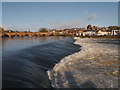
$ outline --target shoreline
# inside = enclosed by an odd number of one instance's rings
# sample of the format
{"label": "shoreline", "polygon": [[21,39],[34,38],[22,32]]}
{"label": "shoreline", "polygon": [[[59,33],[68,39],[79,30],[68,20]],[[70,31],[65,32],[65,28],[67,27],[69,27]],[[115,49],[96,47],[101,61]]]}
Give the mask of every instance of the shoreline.
{"label": "shoreline", "polygon": [[[96,43],[96,41],[93,41],[98,39],[94,38],[86,38],[75,37],[73,38],[77,41],[74,43],[82,46],[82,50],[81,51],[68,56],[64,58],[58,63],[57,63],[51,71],[47,71],[49,78],[51,81],[53,88],[92,88],[118,88],[118,63],[117,46],[115,47],[111,47],[115,45],[108,45]],[[71,80],[68,79],[72,78],[71,79]],[[62,67],[62,71],[61,69]]]}
{"label": "shoreline", "polygon": [[[67,36],[63,35],[57,35],[55,36],[38,36],[41,37],[71,37],[76,38],[74,37],[85,38],[99,38],[104,39],[102,38],[111,39],[120,39],[120,36],[73,36],[65,35]],[[2,39],[3,39],[7,37],[2,37],[4,38],[0,37]],[[23,37],[18,37],[21,38],[25,38]],[[27,37],[30,38],[34,38],[32,37]],[[11,38],[9,39],[14,39],[12,38]],[[36,38],[38,38],[37,36]]]}

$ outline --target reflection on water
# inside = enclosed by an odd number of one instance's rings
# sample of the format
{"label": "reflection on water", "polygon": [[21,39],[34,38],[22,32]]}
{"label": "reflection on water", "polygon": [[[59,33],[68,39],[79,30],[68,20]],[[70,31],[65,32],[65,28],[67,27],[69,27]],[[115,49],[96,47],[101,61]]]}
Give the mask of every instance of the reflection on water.
{"label": "reflection on water", "polygon": [[41,44],[47,42],[54,41],[55,40],[65,38],[63,37],[34,37],[30,38],[26,36],[27,37],[21,38],[17,37],[13,38],[2,38],[2,45],[1,47],[0,45],[0,49],[2,46],[3,54],[4,52],[7,53],[13,51],[22,49],[27,48],[32,46]]}

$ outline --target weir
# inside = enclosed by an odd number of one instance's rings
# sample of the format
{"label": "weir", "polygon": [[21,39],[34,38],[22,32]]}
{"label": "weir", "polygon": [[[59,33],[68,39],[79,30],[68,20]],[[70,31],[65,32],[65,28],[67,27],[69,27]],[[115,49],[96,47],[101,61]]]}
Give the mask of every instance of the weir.
{"label": "weir", "polygon": [[2,62],[2,87],[5,88],[52,88],[51,84],[48,78],[47,71],[53,69],[54,65],[59,62],[60,62],[61,59],[76,52],[80,51],[80,46],[78,45],[72,44],[74,43],[74,39],[69,37],[69,38],[62,39],[55,41],[50,42],[41,44],[42,45],[37,45],[30,48],[25,49],[17,51],[12,54],[7,54],[7,55],[3,53]]}

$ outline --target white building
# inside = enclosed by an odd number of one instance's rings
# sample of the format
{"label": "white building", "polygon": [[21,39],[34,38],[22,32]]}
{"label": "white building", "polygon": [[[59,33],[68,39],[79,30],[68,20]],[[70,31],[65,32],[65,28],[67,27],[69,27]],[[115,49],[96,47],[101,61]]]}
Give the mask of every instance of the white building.
{"label": "white building", "polygon": [[120,36],[120,30],[112,30],[111,35],[118,35],[119,34]]}
{"label": "white building", "polygon": [[86,30],[88,31],[83,31],[82,35],[84,36],[88,35],[89,36],[95,35],[95,32],[92,30]]}
{"label": "white building", "polygon": [[111,35],[111,32],[109,31],[104,31],[100,30],[96,33],[97,35],[97,36],[110,35]]}

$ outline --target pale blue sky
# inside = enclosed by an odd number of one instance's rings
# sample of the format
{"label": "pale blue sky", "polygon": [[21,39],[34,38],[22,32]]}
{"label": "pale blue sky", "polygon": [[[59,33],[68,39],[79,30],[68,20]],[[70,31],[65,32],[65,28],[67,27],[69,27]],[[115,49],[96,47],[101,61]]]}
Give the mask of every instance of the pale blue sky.
{"label": "pale blue sky", "polygon": [[33,31],[38,31],[38,30],[40,27],[53,28],[61,29],[75,27],[86,27],[87,24],[97,25],[101,27],[103,26],[118,25],[118,3],[116,2],[3,2],[2,5],[2,21],[3,27],[7,28],[5,29],[23,30],[28,30],[29,28]]}
{"label": "pale blue sky", "polygon": [[4,2],[119,2],[119,0],[1,0]]}

